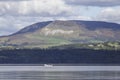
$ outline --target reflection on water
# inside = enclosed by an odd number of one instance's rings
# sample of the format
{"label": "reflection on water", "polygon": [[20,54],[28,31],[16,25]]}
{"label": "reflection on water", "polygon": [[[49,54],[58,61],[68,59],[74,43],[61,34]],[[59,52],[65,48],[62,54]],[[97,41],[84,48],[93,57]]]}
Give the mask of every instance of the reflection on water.
{"label": "reflection on water", "polygon": [[[36,71],[38,70],[33,71],[35,70],[26,71],[22,70],[22,71],[15,70],[11,71],[6,71],[5,69],[5,71],[1,69],[0,72],[0,80],[120,80],[120,71],[112,71],[114,70],[110,71],[95,71],[97,70],[93,71],[84,71],[86,70],[82,71],[38,71],[40,70]],[[18,69],[21,67],[17,68]]]}
{"label": "reflection on water", "polygon": [[111,71],[113,72],[108,71],[104,72],[106,71],[93,71],[85,72],[87,71],[75,72],[62,72],[64,71],[60,72],[40,72],[34,71],[36,72],[32,71],[27,71],[23,72],[25,71],[11,72],[12,71],[8,72],[0,72],[0,80],[120,80],[120,72],[115,72]]}

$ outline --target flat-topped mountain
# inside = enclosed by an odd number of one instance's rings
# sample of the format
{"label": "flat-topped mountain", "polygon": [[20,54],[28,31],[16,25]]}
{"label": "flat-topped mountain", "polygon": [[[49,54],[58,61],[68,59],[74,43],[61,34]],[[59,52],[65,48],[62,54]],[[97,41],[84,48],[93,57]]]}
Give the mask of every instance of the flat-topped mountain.
{"label": "flat-topped mountain", "polygon": [[112,41],[120,41],[120,24],[106,22],[96,21],[87,21],[73,20],[69,20],[65,21],[55,20],[57,21],[52,21],[42,22],[36,23],[26,27],[17,32],[10,35],[4,37],[0,37],[0,45],[3,47],[7,46],[12,47],[10,46],[18,47],[22,47],[34,48],[32,47],[44,48],[52,46],[57,46],[65,44],[69,44],[84,43],[92,43]]}

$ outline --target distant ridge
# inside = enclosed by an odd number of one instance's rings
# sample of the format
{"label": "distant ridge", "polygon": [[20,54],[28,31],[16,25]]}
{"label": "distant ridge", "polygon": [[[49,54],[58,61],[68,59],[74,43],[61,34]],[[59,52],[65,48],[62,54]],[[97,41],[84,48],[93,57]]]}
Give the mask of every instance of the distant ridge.
{"label": "distant ridge", "polygon": [[45,22],[41,22],[33,24],[24,28],[17,32],[12,34],[13,35],[25,33],[37,31],[35,30],[40,29],[52,22],[53,21],[47,21]]}
{"label": "distant ridge", "polygon": [[37,48],[46,48],[52,46],[57,46],[67,44],[85,43],[95,43],[111,41],[120,41],[120,24],[107,22],[99,21],[91,21],[73,20],[68,20],[64,21],[60,20],[55,20],[57,21],[53,21],[39,22],[26,27],[11,35],[6,36],[2,37],[0,37],[0,45],[3,46],[9,46],[20,47]]}

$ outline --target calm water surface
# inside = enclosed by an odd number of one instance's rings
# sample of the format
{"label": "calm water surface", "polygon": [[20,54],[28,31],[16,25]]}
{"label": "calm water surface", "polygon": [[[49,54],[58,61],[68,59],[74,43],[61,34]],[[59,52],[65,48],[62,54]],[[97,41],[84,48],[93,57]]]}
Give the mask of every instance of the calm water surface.
{"label": "calm water surface", "polygon": [[120,66],[55,66],[51,67],[35,66],[0,66],[0,80],[120,80]]}

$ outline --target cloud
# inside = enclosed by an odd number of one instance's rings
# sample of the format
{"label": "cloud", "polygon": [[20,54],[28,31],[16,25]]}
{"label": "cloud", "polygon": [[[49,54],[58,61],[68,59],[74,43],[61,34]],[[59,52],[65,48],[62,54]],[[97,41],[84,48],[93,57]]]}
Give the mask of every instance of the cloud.
{"label": "cloud", "polygon": [[[12,22],[4,18],[1,18],[0,16],[0,35],[4,35],[2,34],[6,35],[4,34],[10,34],[10,32],[14,32],[16,29],[17,28],[13,26]],[[11,24],[10,25],[10,23],[11,23]]]}
{"label": "cloud", "polygon": [[5,2],[8,1],[31,1],[29,0],[0,0],[1,1]]}
{"label": "cloud", "polygon": [[21,16],[19,15],[24,16],[56,16],[65,15],[63,16],[71,15],[73,13],[72,8],[71,6],[64,4],[66,3],[62,0],[35,0],[23,1],[17,2],[13,0],[12,1],[14,2],[6,2],[8,1],[4,2],[0,2],[0,13],[1,11],[0,15],[8,15],[19,16],[17,15]]}
{"label": "cloud", "polygon": [[120,13],[119,8],[106,8],[102,10],[96,17],[97,20],[107,21],[112,22],[120,23]]}
{"label": "cloud", "polygon": [[67,17],[58,17],[54,20],[58,19],[56,20],[92,20],[92,18],[87,16],[71,16]]}
{"label": "cloud", "polygon": [[89,6],[95,6],[102,7],[115,6],[119,6],[120,5],[120,1],[118,0],[65,0],[66,2],[67,3],[71,5],[76,5]]}

